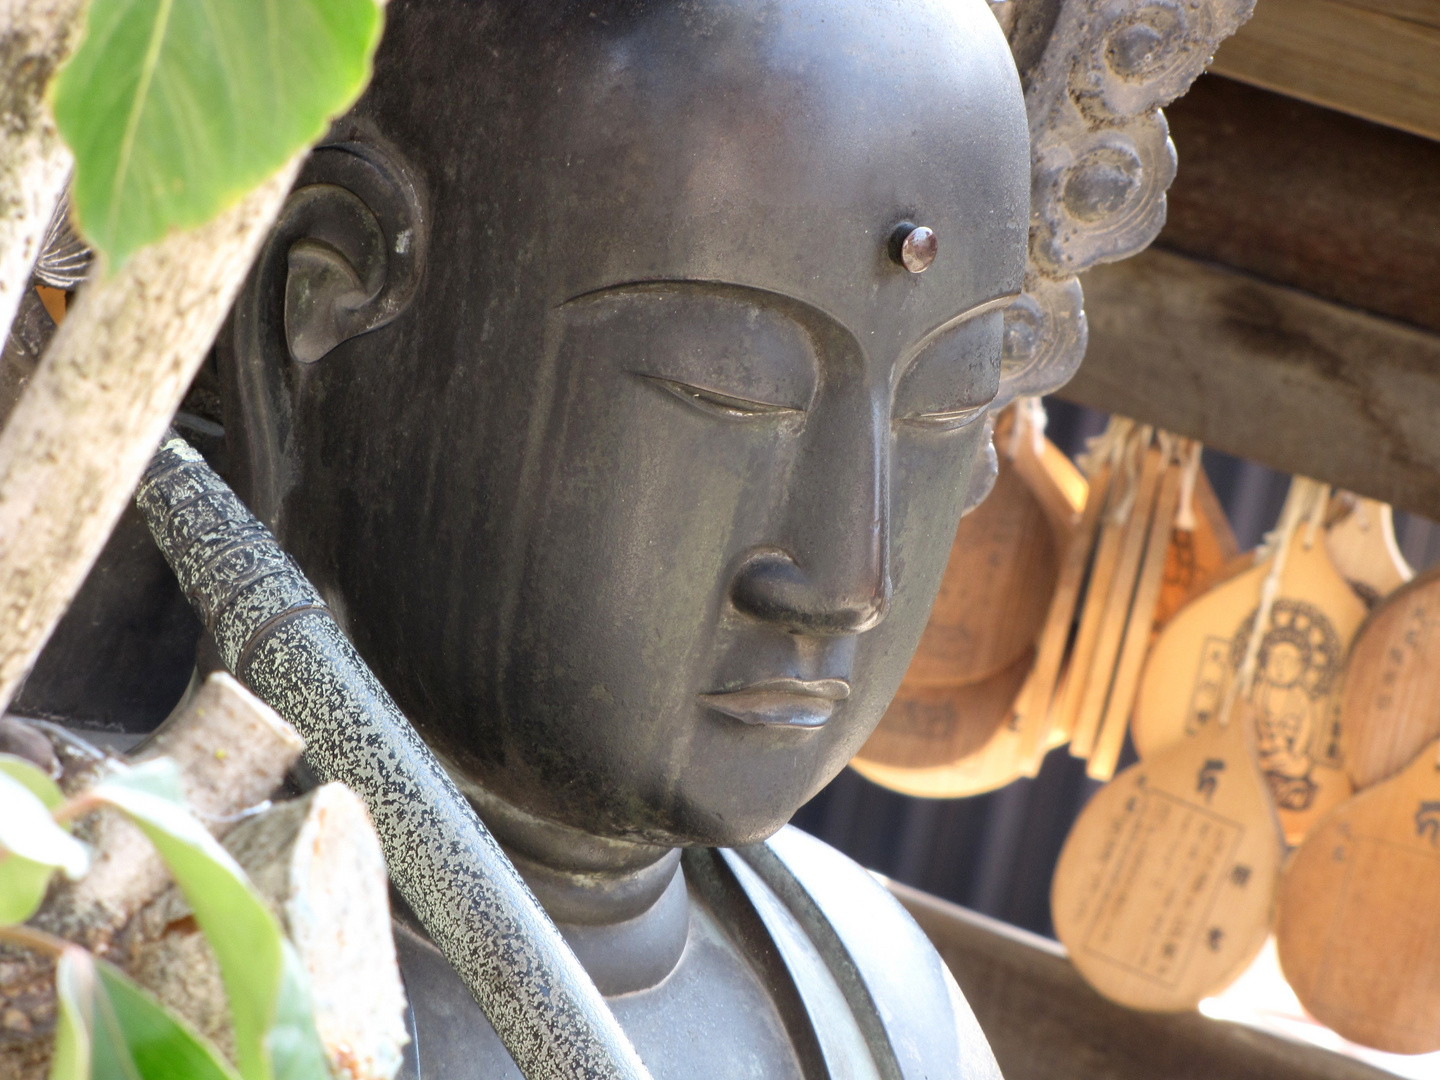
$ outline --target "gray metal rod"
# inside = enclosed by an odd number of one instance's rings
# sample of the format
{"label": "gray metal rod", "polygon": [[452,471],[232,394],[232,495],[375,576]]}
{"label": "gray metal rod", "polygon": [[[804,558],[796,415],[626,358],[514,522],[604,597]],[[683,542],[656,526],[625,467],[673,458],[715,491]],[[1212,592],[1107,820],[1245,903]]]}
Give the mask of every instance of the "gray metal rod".
{"label": "gray metal rod", "polygon": [[527,1080],[649,1080],[649,1073],[597,989],[512,864],[332,618],[321,597],[268,531],[190,445],[172,432],[155,456],[137,492],[137,502],[152,533],[233,673],[303,734],[307,759],[322,778],[344,782],[362,796],[379,831],[390,875],[437,945],[461,976]]}

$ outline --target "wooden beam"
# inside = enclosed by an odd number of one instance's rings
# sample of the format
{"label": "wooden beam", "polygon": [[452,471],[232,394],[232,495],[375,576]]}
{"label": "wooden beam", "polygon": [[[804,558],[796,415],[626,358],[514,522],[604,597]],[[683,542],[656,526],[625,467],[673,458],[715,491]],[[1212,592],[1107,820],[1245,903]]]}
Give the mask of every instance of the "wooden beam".
{"label": "wooden beam", "polygon": [[922,927],[951,970],[977,1016],[1007,1080],[1393,1080],[1390,1074],[1333,1053],[1195,1014],[1167,1015],[1136,1012],[1103,999],[1085,983],[1057,944],[975,914],[898,883],[888,885]]}
{"label": "wooden beam", "polygon": [[1084,405],[1129,416],[1286,471],[1327,481],[1440,520],[1440,336],[1168,251],[1152,249],[1126,261],[1094,269],[1083,278],[1090,325],[1090,348],[1077,376],[1058,395]]}
{"label": "wooden beam", "polygon": [[1220,47],[1210,68],[1217,73],[1431,138],[1440,140],[1440,17],[1435,4],[1417,0],[1258,0],[1253,18]]}
{"label": "wooden beam", "polygon": [[[1184,96],[1165,110],[1181,163],[1168,197],[1168,219],[1158,243],[1327,298],[1440,332],[1440,144],[1214,75],[1206,75]],[[1439,13],[1440,1],[1426,0]]]}
{"label": "wooden beam", "polygon": [[1440,27],[1440,9],[1433,0],[1348,0],[1351,6],[1384,14],[1434,27]]}

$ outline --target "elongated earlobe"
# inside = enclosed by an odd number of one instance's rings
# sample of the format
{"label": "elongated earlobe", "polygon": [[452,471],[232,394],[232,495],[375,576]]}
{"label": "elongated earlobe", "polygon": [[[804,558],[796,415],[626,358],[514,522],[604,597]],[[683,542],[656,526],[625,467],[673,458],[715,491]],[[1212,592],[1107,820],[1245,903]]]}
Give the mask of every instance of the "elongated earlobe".
{"label": "elongated earlobe", "polygon": [[424,229],[419,199],[404,172],[373,148],[361,143],[340,143],[316,149],[279,221],[271,244],[284,245],[286,258],[283,321],[286,344],[292,361],[306,365],[318,361],[343,342],[388,324],[404,311],[414,295],[423,266]]}
{"label": "elongated earlobe", "polygon": [[329,360],[338,362],[343,344],[386,326],[403,314],[416,296],[424,270],[427,244],[427,212],[422,190],[398,156],[380,138],[353,130],[316,149],[310,156],[234,308],[230,332],[216,342],[224,396],[231,479],[251,507],[273,529],[280,529],[284,500],[295,473],[295,400],[312,372]]}
{"label": "elongated earlobe", "polygon": [[309,202],[308,211],[317,215],[352,219],[345,235],[329,240],[305,235],[292,244],[287,253],[283,322],[290,359],[305,364],[316,362],[344,341],[382,325],[375,320],[374,302],[385,286],[387,264],[384,237],[373,215],[353,194],[334,185],[312,185],[296,193],[293,200]]}

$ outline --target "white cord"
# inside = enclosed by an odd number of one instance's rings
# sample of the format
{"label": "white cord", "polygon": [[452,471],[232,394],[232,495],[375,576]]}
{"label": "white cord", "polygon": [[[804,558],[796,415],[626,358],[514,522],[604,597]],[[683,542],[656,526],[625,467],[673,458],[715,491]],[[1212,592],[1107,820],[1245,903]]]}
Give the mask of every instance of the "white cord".
{"label": "white cord", "polygon": [[1181,477],[1179,500],[1174,526],[1178,531],[1193,532],[1198,525],[1194,509],[1194,496],[1202,461],[1203,445],[1197,440],[1192,440],[1182,446],[1181,452],[1184,457],[1183,471]]}

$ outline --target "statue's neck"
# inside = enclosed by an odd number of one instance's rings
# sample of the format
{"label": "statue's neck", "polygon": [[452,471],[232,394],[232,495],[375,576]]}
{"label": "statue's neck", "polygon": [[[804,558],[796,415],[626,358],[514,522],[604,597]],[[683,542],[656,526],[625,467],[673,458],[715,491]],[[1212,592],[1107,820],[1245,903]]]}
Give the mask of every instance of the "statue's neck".
{"label": "statue's neck", "polygon": [[532,816],[473,783],[460,783],[461,788],[606,996],[645,989],[661,981],[676,966],[688,936],[690,904],[680,867],[680,850],[600,837]]}

